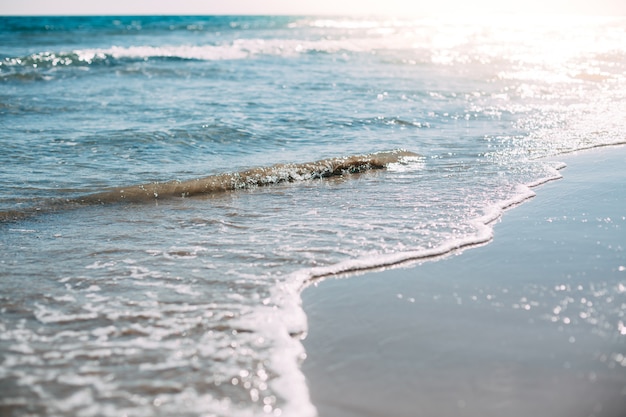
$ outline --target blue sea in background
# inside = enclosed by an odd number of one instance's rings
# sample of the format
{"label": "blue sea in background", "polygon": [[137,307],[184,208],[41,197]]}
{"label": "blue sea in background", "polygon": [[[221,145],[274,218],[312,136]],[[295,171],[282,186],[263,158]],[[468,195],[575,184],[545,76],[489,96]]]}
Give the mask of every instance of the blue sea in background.
{"label": "blue sea in background", "polygon": [[[615,18],[392,19],[335,17],[176,16],[106,17],[0,17],[0,210],[4,220],[0,225],[0,414],[10,416],[40,415],[93,416],[315,416],[300,365],[306,356],[300,341],[308,329],[300,298],[300,289],[317,277],[431,257],[491,240],[491,225],[505,209],[534,195],[529,187],[558,177],[559,154],[626,141],[626,20]],[[188,198],[155,199],[148,202],[64,207],[63,202],[115,187],[198,178],[259,167],[386,151],[403,148],[421,156],[378,170],[327,179],[306,180]]]}

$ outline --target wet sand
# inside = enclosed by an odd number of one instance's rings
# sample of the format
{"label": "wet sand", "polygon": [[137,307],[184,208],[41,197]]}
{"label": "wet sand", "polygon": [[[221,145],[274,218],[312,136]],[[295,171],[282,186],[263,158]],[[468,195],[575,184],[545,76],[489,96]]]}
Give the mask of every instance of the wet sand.
{"label": "wet sand", "polygon": [[494,228],[493,242],[441,260],[338,279],[328,279],[303,291],[303,304],[309,320],[309,333],[304,342],[308,357],[302,366],[320,417],[385,416],[488,416],[615,417],[626,416],[626,146],[591,150],[558,158],[569,166],[562,171],[564,178],[538,187],[535,198],[506,212]]}

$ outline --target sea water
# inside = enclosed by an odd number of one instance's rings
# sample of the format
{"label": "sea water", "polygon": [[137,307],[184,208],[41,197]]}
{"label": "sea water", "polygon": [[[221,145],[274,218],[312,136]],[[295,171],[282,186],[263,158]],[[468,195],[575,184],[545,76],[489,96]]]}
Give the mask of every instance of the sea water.
{"label": "sea water", "polygon": [[[558,177],[558,154],[626,141],[626,20],[614,18],[393,19],[334,17],[142,17],[0,17],[0,410],[2,415],[129,416],[315,416],[300,365],[306,356],[301,341],[308,329],[300,301],[301,288],[319,277],[441,255],[491,240],[491,224],[503,210],[534,195],[529,187]],[[234,179],[264,169],[263,181],[192,194],[177,191],[159,195],[160,187],[218,178]],[[312,171],[284,175],[284,168],[310,166],[309,162],[346,160],[352,157],[366,159],[359,169],[341,169],[332,177]],[[103,198],[135,187],[147,192],[141,199]],[[391,151],[401,155],[379,167],[366,160]]]}

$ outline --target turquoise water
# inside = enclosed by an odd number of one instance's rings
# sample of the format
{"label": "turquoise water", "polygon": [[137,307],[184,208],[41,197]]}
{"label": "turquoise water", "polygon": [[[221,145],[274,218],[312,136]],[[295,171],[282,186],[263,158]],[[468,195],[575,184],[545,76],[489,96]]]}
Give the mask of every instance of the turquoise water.
{"label": "turquoise water", "polygon": [[[232,17],[78,17],[0,18],[0,210],[4,219],[0,226],[0,407],[6,415],[297,415],[316,415],[299,365],[306,355],[300,341],[308,329],[300,303],[300,289],[315,277],[436,255],[491,240],[490,223],[506,208],[532,196],[531,186],[558,177],[559,164],[541,158],[625,141],[626,37],[624,20],[603,18],[468,21],[236,16]],[[292,164],[393,150],[404,149],[420,155],[389,164],[385,168],[327,178],[307,178],[240,190],[128,203],[69,204],[90,195],[156,182],[185,181],[280,164]]]}

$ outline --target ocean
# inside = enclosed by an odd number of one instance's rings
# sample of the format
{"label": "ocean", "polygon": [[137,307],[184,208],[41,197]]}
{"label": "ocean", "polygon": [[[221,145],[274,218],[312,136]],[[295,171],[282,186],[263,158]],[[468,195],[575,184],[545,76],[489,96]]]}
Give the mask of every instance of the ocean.
{"label": "ocean", "polygon": [[316,279],[438,257],[492,240],[492,226],[504,210],[533,197],[532,187],[560,177],[559,154],[626,142],[626,19],[605,17],[395,19],[293,16],[106,16],[102,17],[0,17],[0,414],[8,416],[316,416],[300,366],[307,356],[300,340],[307,334],[307,317],[301,306],[300,291]]}

